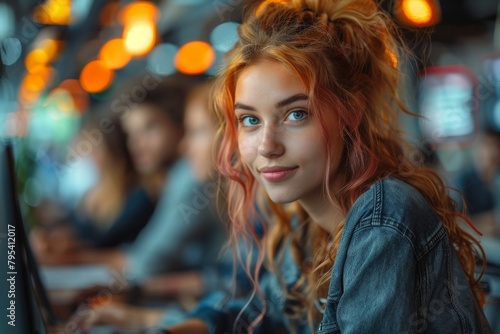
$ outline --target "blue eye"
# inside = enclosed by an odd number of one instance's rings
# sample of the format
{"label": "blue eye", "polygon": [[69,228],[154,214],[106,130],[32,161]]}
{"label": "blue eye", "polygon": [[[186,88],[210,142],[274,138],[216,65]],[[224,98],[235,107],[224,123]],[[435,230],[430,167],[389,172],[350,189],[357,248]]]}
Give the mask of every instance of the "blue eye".
{"label": "blue eye", "polygon": [[292,121],[300,121],[306,118],[307,118],[308,114],[306,111],[300,110],[292,110],[294,111],[290,112],[287,118],[288,119]]}
{"label": "blue eye", "polygon": [[248,127],[257,125],[260,123],[259,119],[253,116],[244,116],[240,118],[240,122],[243,126]]}

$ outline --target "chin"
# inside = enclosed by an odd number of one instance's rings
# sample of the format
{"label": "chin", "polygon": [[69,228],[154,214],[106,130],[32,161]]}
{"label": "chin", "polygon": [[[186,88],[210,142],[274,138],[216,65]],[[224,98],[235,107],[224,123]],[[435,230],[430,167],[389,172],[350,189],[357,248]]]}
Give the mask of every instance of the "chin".
{"label": "chin", "polygon": [[209,175],[205,173],[194,172],[194,177],[197,182],[201,183],[205,183],[209,181]]}
{"label": "chin", "polygon": [[136,168],[139,173],[145,175],[150,175],[155,173],[158,169],[153,166],[145,165],[141,166]]}
{"label": "chin", "polygon": [[279,192],[267,191],[267,193],[269,197],[274,203],[281,204],[287,204],[293,202],[297,200],[297,197],[292,194],[289,192]]}

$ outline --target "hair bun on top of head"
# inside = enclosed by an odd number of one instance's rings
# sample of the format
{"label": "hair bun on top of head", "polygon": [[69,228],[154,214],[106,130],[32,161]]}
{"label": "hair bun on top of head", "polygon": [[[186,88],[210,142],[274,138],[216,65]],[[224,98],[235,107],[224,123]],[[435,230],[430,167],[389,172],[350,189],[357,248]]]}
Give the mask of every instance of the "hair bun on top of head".
{"label": "hair bun on top of head", "polygon": [[309,12],[313,14],[313,16],[319,17],[325,21],[327,21],[331,23],[333,23],[333,20],[331,20],[328,14],[329,13],[324,12],[318,13],[320,12],[316,12],[308,7],[304,7],[300,10],[303,12]]}
{"label": "hair bun on top of head", "polygon": [[343,18],[345,14],[349,15],[348,12],[360,12],[366,15],[374,15],[378,10],[378,6],[374,0],[263,0],[257,8],[256,13],[258,15],[262,13],[264,8],[268,6],[268,5],[275,6],[291,7],[303,13],[308,12],[314,17],[320,18],[324,20],[332,23],[339,19]]}
{"label": "hair bun on top of head", "polygon": [[[377,57],[386,58],[385,53],[394,54],[396,49],[390,40],[395,36],[391,20],[379,9],[375,0],[264,0],[257,8],[255,14],[262,23],[258,25],[273,34],[286,26],[290,40],[301,42],[291,36],[300,32],[307,26],[313,26],[318,37],[324,32],[324,37],[339,45],[345,57],[351,58],[353,50],[357,52],[368,49],[378,53]],[[391,55],[388,60],[392,65],[393,61]],[[302,36],[300,40],[306,40]]]}

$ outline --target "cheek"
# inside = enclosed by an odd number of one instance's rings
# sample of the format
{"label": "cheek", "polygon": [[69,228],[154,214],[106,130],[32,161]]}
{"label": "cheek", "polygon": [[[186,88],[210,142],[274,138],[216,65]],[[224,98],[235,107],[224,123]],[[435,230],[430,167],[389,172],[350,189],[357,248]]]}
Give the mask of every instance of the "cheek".
{"label": "cheek", "polygon": [[248,165],[251,166],[253,161],[254,161],[257,156],[257,142],[252,136],[245,134],[240,134],[238,138],[238,144],[239,152],[243,161]]}
{"label": "cheek", "polygon": [[203,158],[207,165],[211,166],[212,162],[212,143],[207,141],[210,139],[207,139],[202,145],[200,142],[200,146],[201,150],[200,154]]}
{"label": "cheek", "polygon": [[287,151],[296,155],[301,156],[309,160],[314,156],[314,160],[326,158],[326,147],[323,139],[321,135],[321,129],[317,127],[311,127],[305,132],[300,135],[295,136],[291,136],[288,140]]}
{"label": "cheek", "polygon": [[168,131],[164,132],[159,132],[157,135],[156,141],[157,145],[162,147],[168,151],[175,150],[177,150],[178,146],[180,142],[179,138],[175,132],[173,131]]}
{"label": "cheek", "polygon": [[206,162],[210,154],[210,148],[206,141],[202,140],[204,138],[197,138],[195,141],[194,139],[192,143],[191,152],[192,158],[197,160],[201,162]]}

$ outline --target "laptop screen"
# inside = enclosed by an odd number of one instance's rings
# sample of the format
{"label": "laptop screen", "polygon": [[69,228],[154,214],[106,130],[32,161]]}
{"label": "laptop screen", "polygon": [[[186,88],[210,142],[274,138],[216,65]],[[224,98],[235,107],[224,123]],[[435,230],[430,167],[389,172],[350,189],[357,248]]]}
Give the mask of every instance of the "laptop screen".
{"label": "laptop screen", "polygon": [[0,324],[0,333],[24,334],[31,333],[48,333],[43,321],[50,323],[53,318],[53,314],[38,276],[38,271],[33,257],[31,253],[25,231],[15,188],[14,158],[11,145],[4,141],[0,141],[0,263],[1,277],[0,281],[1,291],[4,295],[0,297],[0,310],[5,313]]}

